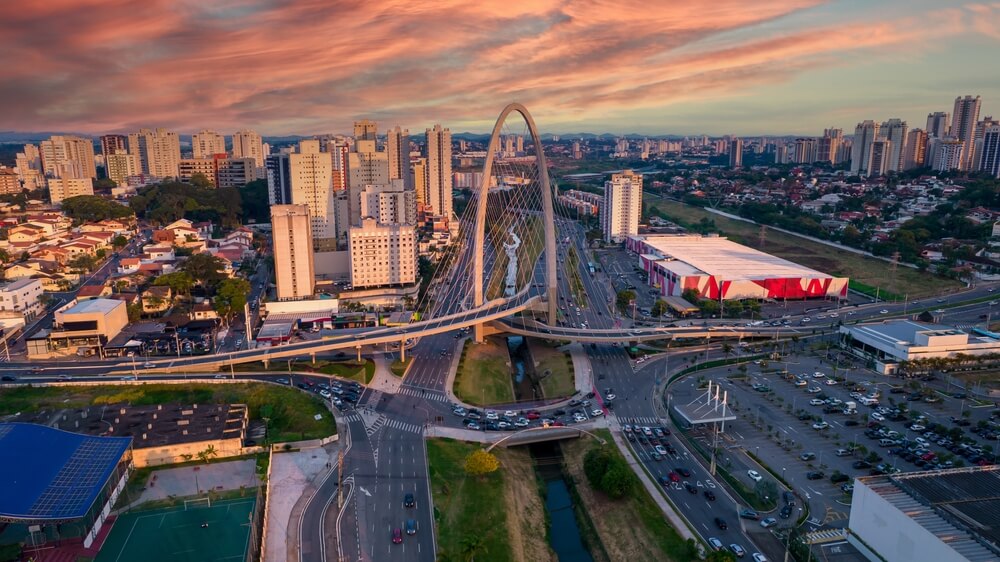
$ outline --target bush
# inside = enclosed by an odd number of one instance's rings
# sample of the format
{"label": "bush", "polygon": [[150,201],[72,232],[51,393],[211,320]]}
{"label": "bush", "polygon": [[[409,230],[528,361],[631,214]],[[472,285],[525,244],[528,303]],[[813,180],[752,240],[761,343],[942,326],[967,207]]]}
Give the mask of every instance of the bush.
{"label": "bush", "polygon": [[584,458],[584,471],[590,484],[596,489],[600,490],[612,498],[623,498],[629,496],[636,488],[637,480],[635,475],[622,457],[612,455],[607,449],[595,448],[587,452]]}

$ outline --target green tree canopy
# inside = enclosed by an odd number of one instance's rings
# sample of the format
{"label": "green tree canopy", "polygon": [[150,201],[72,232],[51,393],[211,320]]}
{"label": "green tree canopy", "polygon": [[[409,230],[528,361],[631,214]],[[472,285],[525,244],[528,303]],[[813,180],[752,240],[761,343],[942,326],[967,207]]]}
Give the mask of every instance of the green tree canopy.
{"label": "green tree canopy", "polygon": [[470,453],[466,458],[464,468],[467,474],[479,476],[494,472],[499,469],[500,464],[495,455],[482,449],[478,449]]}
{"label": "green tree canopy", "polygon": [[153,284],[161,286],[168,286],[175,294],[184,295],[189,295],[196,282],[191,274],[184,270],[158,276]]}
{"label": "green tree canopy", "polygon": [[230,228],[238,226],[243,215],[243,205],[240,191],[229,187],[217,189],[170,180],[142,188],[130,201],[130,206],[139,217],[161,225],[183,218],[195,221],[208,221]]}
{"label": "green tree canopy", "polygon": [[213,302],[216,312],[221,316],[228,319],[230,316],[243,310],[247,300],[247,295],[250,293],[251,287],[249,282],[243,279],[237,278],[226,278],[218,286]]}
{"label": "green tree canopy", "polygon": [[130,208],[99,196],[82,195],[64,199],[61,205],[63,212],[77,224],[112,219],[129,219],[135,214]]}
{"label": "green tree canopy", "polygon": [[188,274],[196,283],[211,292],[215,292],[217,285],[227,276],[223,273],[224,269],[224,262],[219,258],[210,254],[201,253],[192,255],[185,261],[182,267],[182,271]]}

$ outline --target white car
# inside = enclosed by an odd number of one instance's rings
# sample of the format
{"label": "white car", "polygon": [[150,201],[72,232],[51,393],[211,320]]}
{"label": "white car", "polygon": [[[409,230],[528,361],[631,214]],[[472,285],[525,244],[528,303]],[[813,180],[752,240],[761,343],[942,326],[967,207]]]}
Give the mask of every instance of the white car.
{"label": "white car", "polygon": [[582,414],[577,413],[573,417],[574,422],[579,423],[587,421],[587,417]]}
{"label": "white car", "polygon": [[813,374],[813,378],[818,379],[826,378],[825,377],[826,375],[824,373],[820,372],[816,372]]}
{"label": "white car", "polygon": [[616,397],[616,395],[612,393],[607,395],[606,394],[605,399],[607,401],[613,401]]}
{"label": "white car", "polygon": [[807,386],[808,384],[807,380],[797,379],[794,384],[796,385],[794,386]]}
{"label": "white car", "polygon": [[661,455],[666,456],[667,452],[665,448],[661,445],[656,445],[654,448],[655,451]]}
{"label": "white car", "polygon": [[717,551],[722,550],[723,546],[722,542],[717,538],[711,537],[707,540],[711,548]]}
{"label": "white car", "polygon": [[513,411],[509,410],[508,410],[504,412],[503,416],[507,418],[512,418],[517,417],[517,413]]}
{"label": "white car", "polygon": [[754,470],[748,470],[747,473],[748,477],[755,481],[755,482],[759,482],[762,478],[761,474],[758,472]]}
{"label": "white car", "polygon": [[816,430],[821,430],[829,428],[829,424],[828,423],[824,421],[819,421],[821,422],[814,423],[811,427]]}
{"label": "white car", "polygon": [[818,393],[822,392],[822,389],[820,387],[816,386],[817,387],[814,387],[807,389],[807,392],[812,393]]}
{"label": "white car", "polygon": [[602,409],[595,409],[591,411],[591,416],[594,417],[599,417],[604,415],[604,413]]}
{"label": "white car", "polygon": [[329,391],[324,389],[319,391],[320,396],[324,398],[329,399],[332,395]]}
{"label": "white car", "polygon": [[881,314],[888,314],[889,311],[885,309],[883,309],[878,312]]}
{"label": "white car", "polygon": [[836,380],[832,379],[827,379],[825,383],[826,385],[830,386],[834,386],[838,384],[838,383]]}
{"label": "white car", "polygon": [[821,406],[825,404],[825,401],[817,398],[815,399],[810,400],[810,405],[815,406]]}
{"label": "white car", "polygon": [[885,417],[881,414],[877,412],[873,412],[870,417],[874,420],[877,421],[881,422],[885,421]]}
{"label": "white car", "polygon": [[494,411],[490,410],[486,412],[486,419],[491,421],[495,421],[499,419],[499,418],[498,414]]}
{"label": "white car", "polygon": [[753,553],[752,558],[754,562],[767,562],[767,559],[763,554],[759,553]]}

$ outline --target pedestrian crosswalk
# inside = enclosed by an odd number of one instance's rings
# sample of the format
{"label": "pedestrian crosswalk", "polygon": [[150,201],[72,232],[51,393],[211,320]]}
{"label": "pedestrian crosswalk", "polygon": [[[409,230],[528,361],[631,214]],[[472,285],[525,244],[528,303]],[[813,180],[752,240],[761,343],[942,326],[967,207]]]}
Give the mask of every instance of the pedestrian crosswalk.
{"label": "pedestrian crosswalk", "polygon": [[434,390],[432,390],[416,387],[405,386],[401,386],[398,393],[403,395],[422,398],[436,401],[444,403],[449,403],[450,401],[444,393]]}
{"label": "pedestrian crosswalk", "polygon": [[366,425],[366,433],[369,437],[376,433],[387,422],[387,418],[384,414],[380,414],[375,420],[374,422],[369,425]]}
{"label": "pedestrian crosswalk", "polygon": [[416,434],[420,434],[424,431],[422,425],[405,422],[393,419],[390,419],[385,422],[385,426],[398,430]]}
{"label": "pedestrian crosswalk", "polygon": [[657,418],[653,417],[617,417],[618,421],[622,424],[639,425],[659,425],[661,421]]}
{"label": "pedestrian crosswalk", "polygon": [[356,412],[357,411],[353,411],[345,416],[344,417],[345,421],[349,424],[354,422],[363,421],[361,415]]}
{"label": "pedestrian crosswalk", "polygon": [[818,544],[842,540],[846,538],[846,534],[844,529],[836,528],[838,529],[829,529],[804,533],[804,542],[807,544]]}

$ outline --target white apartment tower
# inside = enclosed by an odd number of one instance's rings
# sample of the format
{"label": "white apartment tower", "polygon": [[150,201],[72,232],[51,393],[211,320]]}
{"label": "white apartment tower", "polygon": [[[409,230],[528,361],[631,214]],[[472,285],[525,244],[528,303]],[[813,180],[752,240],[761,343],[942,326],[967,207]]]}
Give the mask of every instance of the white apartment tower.
{"label": "white apartment tower", "polygon": [[139,156],[123,151],[119,151],[105,155],[105,167],[108,178],[115,182],[120,187],[127,185],[128,177],[142,174]]}
{"label": "white apartment tower", "polygon": [[894,118],[882,123],[880,130],[880,137],[890,142],[889,151],[886,158],[885,172],[898,172],[902,170],[904,163],[905,145],[907,138],[908,127],[906,122],[896,118]]}
{"label": "white apartment tower", "polygon": [[[357,226],[362,218],[361,209],[361,194],[367,185],[385,185],[389,183],[389,176],[390,170],[387,152],[377,150],[375,141],[361,138],[355,141],[354,151],[348,154],[348,185],[350,204],[350,222],[351,226]],[[374,127],[373,123],[369,126]]]}
{"label": "white apartment tower", "polygon": [[958,169],[962,166],[964,150],[964,144],[961,140],[954,138],[949,138],[937,141],[936,140],[932,168],[936,171],[946,171]]}
{"label": "white apartment tower", "polygon": [[404,184],[408,187],[412,187],[409,166],[409,136],[408,129],[401,129],[398,125],[387,132],[386,151],[388,154],[389,176],[389,180],[400,179],[404,180]]}
{"label": "white apartment tower", "polygon": [[206,159],[211,158],[216,154],[226,154],[224,137],[215,131],[203,130],[192,135],[192,151],[194,159]]}
{"label": "white apartment tower", "polygon": [[988,127],[984,130],[979,162],[979,170],[989,173],[995,177],[1000,178],[1000,124],[995,124]]}
{"label": "white apartment tower", "polygon": [[450,219],[453,211],[452,202],[452,142],[450,129],[436,125],[431,129],[426,129],[427,149],[427,205],[432,209],[434,214],[440,215]]}
{"label": "white apartment tower", "polygon": [[59,178],[63,177],[72,178],[97,178],[94,148],[92,140],[73,136],[55,136],[40,143],[40,151],[42,170],[46,176]]}
{"label": "white apartment tower", "polygon": [[247,129],[242,129],[235,132],[232,136],[232,153],[234,158],[250,158],[254,160],[255,166],[259,169],[263,169],[265,165],[265,159],[266,155],[263,149],[262,137],[255,131]]}
{"label": "white apartment tower", "polygon": [[273,205],[271,209],[273,248],[278,300],[302,299],[311,297],[314,293],[315,283],[314,252],[309,207],[305,205]]}
{"label": "white apartment tower", "polygon": [[336,250],[336,225],[334,209],[332,177],[332,165],[329,154],[321,152],[318,140],[301,140],[297,152],[288,155],[288,173],[291,201],[292,205],[304,205],[308,206],[311,228],[312,242],[317,251]]}
{"label": "white apartment tower", "polygon": [[360,226],[354,226],[349,229],[350,266],[351,278],[354,289],[360,289],[373,287],[410,285],[416,282],[417,272],[417,240],[415,227],[408,225],[379,225],[375,219],[366,218],[361,221]]}
{"label": "white apartment tower", "polygon": [[963,143],[964,152],[959,169],[968,170],[972,168],[974,132],[979,119],[981,101],[980,96],[968,96],[955,98],[950,135]]}
{"label": "white apartment tower", "polygon": [[604,201],[600,211],[601,224],[606,242],[620,243],[629,236],[638,235],[638,226],[641,214],[643,177],[630,170],[625,170],[619,174],[613,174],[611,180],[605,182]]}
{"label": "white apartment tower", "polygon": [[925,130],[930,138],[943,138],[949,135],[950,124],[949,113],[945,112],[928,113]]}
{"label": "white apartment tower", "polygon": [[851,173],[854,175],[866,176],[870,175],[870,166],[872,150],[872,146],[879,133],[879,125],[870,119],[857,124],[853,140],[853,146],[851,158]]}
{"label": "white apartment tower", "polygon": [[167,177],[177,177],[181,156],[179,138],[176,133],[159,127],[154,130],[144,129],[128,135],[128,151],[139,156],[142,173],[162,178]]}
{"label": "white apartment tower", "polygon": [[47,181],[51,204],[59,204],[64,200],[73,197],[87,195],[94,195],[92,178],[87,177],[83,178],[71,178],[63,177],[61,178],[48,178]]}

